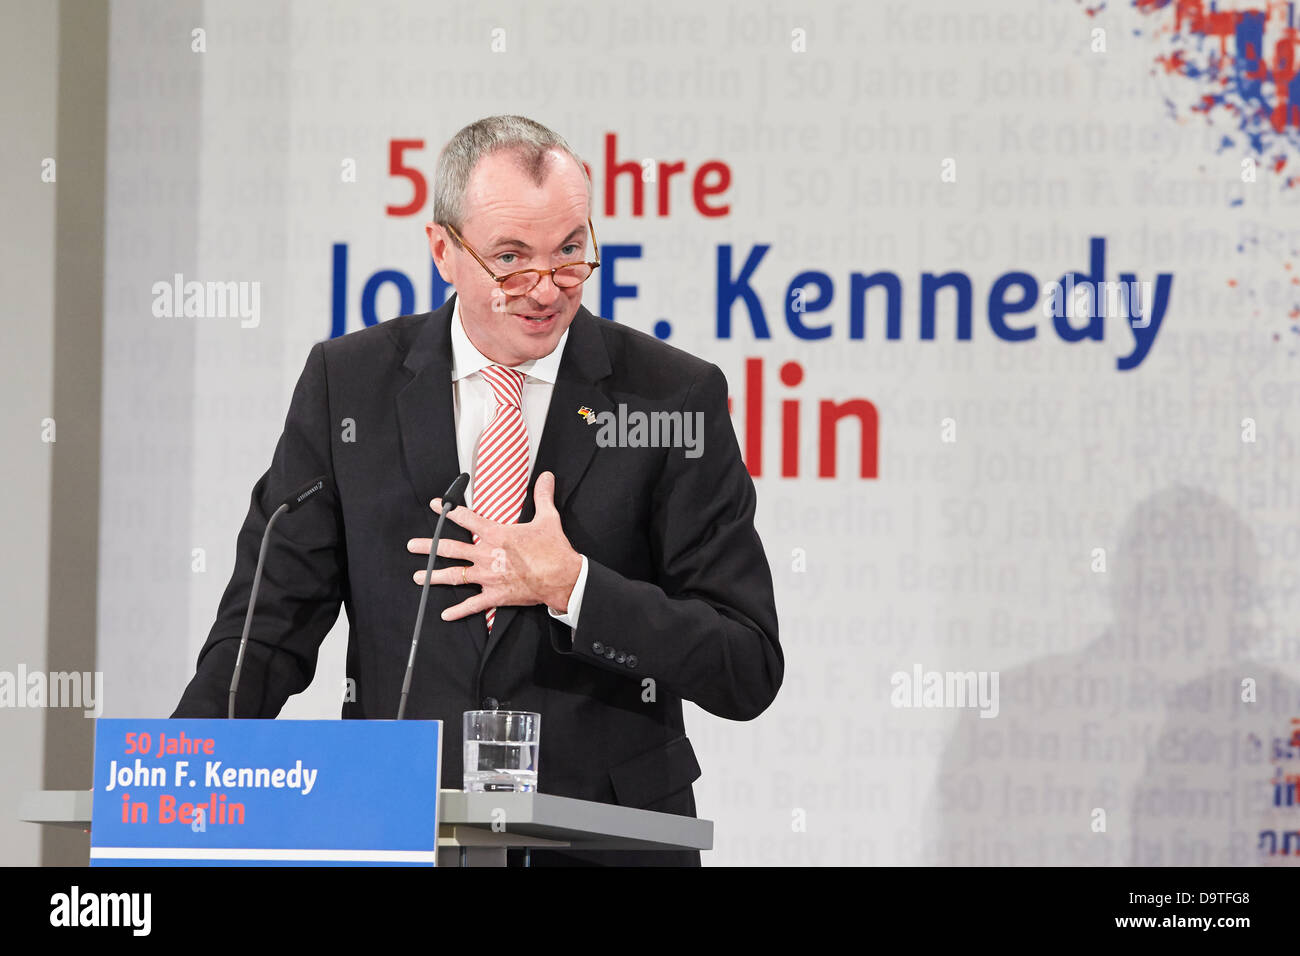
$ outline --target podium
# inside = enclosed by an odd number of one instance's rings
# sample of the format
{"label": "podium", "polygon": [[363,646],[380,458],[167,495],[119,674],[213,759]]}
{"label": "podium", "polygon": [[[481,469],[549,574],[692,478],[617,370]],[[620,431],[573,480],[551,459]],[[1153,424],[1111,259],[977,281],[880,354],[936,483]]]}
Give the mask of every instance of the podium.
{"label": "podium", "polygon": [[[474,793],[445,789],[439,790],[438,866],[505,866],[507,848],[598,850],[711,850],[713,838],[713,821],[534,792]],[[19,806],[19,820],[42,825],[80,828],[88,832],[91,826],[93,793],[89,791],[38,791],[25,794]]]}

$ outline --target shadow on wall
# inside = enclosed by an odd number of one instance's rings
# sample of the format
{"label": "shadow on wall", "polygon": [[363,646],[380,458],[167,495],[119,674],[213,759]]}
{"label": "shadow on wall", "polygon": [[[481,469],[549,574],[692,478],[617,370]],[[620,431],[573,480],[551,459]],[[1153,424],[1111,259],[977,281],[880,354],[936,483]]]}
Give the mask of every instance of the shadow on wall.
{"label": "shadow on wall", "polygon": [[1253,532],[1226,503],[1200,490],[1175,485],[1147,497],[1130,515],[1118,549],[1108,558],[1113,625],[1077,653],[1048,656],[1001,675],[1000,714],[995,719],[962,719],[947,744],[926,807],[925,863],[932,865],[1300,865],[1300,810],[1280,773],[1297,774],[1300,748],[1291,745],[1300,726],[1300,685],[1249,657],[1262,635],[1250,619],[1258,604],[1258,555]]}

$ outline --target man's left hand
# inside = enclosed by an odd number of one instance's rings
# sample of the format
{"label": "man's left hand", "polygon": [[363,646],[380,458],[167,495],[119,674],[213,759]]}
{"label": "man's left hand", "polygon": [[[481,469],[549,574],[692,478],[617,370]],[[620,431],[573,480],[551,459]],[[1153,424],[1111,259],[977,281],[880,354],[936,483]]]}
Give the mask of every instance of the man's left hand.
{"label": "man's left hand", "polygon": [[[446,518],[478,536],[478,542],[470,543],[444,538],[439,541],[438,555],[471,563],[432,571],[431,584],[479,584],[482,592],[442,612],[442,620],[453,621],[494,607],[545,604],[558,613],[565,613],[583,562],[564,534],[553,502],[555,478],[550,471],[539,474],[534,488],[535,518],[527,523],[502,524],[486,519],[464,506],[449,511]],[[430,537],[408,540],[409,552],[428,555],[431,544]],[[435,498],[430,504],[434,512],[441,514],[442,500]],[[414,573],[415,583],[424,583],[425,570]]]}

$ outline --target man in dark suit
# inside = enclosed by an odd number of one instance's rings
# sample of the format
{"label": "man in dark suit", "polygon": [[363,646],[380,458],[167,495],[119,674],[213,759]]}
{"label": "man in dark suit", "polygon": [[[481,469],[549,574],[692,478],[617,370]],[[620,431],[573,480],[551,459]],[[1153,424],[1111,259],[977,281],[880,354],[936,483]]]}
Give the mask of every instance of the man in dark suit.
{"label": "man in dark suit", "polygon": [[[693,782],[701,772],[683,725],[683,699],[725,719],[752,720],[772,702],[784,675],[770,571],[753,522],[756,491],[740,456],[728,410],[726,379],[717,367],[634,330],[594,316],[581,305],[582,281],[590,271],[590,183],[579,160],[557,135],[523,117],[491,117],[463,129],[440,154],[429,242],[436,265],[458,293],[431,314],[404,316],[312,347],[269,469],[254,488],[233,575],[176,717],[222,717],[263,530],[276,505],[303,481],[325,474],[333,490],[329,505],[311,504],[280,518],[271,539],[239,693],[238,716],[274,717],[313,677],[319,645],[344,605],[350,622],[344,718],[392,718],[396,715],[426,559],[442,493],[462,469],[475,476],[468,505],[449,512],[437,559],[406,717],[443,720],[449,738],[442,757],[445,786],[461,785],[460,719],[465,710],[500,707],[541,713],[540,792],[694,816]],[[538,850],[533,865],[586,863],[699,865],[699,852],[566,853]],[[679,425],[677,448],[649,437],[612,443],[610,423],[637,413]]]}

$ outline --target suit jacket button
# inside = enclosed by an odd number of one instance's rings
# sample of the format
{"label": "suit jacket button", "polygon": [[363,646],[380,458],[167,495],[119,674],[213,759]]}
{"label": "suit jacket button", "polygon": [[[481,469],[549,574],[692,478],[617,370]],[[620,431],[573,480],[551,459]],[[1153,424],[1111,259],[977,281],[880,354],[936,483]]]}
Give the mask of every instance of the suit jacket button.
{"label": "suit jacket button", "polygon": [[604,656],[608,659],[613,659],[617,650],[611,646],[606,646]]}
{"label": "suit jacket button", "polygon": [[591,648],[592,652],[597,655],[603,654],[604,648],[604,644],[598,641],[592,643]]}
{"label": "suit jacket button", "polygon": [[497,710],[500,706],[498,701],[495,697],[487,696],[482,701],[482,710]]}
{"label": "suit jacket button", "polygon": [[637,666],[638,658],[634,655],[628,655],[625,662],[629,668],[634,668]]}
{"label": "suit jacket button", "polygon": [[620,651],[616,654],[615,659],[616,663],[623,664],[625,661],[626,657],[625,653]]}

